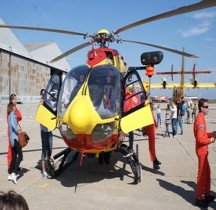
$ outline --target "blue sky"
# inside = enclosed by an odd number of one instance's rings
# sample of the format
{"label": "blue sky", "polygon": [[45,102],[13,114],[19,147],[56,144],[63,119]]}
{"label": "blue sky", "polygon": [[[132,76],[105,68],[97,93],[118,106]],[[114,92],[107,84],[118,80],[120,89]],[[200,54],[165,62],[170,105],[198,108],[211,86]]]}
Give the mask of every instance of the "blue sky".
{"label": "blue sky", "polygon": [[[72,0],[64,0],[60,1],[54,0],[45,1],[39,0],[24,0],[20,1],[12,0],[0,0],[0,17],[7,25],[21,25],[62,29],[85,33],[95,34],[98,30],[105,28],[112,32],[121,27],[145,18],[152,16],[183,6],[199,2],[199,0],[168,0],[164,1],[154,0],[147,0],[143,1],[137,0],[113,1],[115,0],[105,1],[96,0],[90,1]],[[148,23],[125,31],[119,34],[122,39],[127,39],[159,45],[180,50],[184,47],[185,51],[201,57],[197,59],[185,58],[185,70],[191,70],[194,63],[196,64],[196,70],[210,70],[213,72],[209,75],[197,75],[198,82],[216,82],[216,7],[202,10]],[[21,42],[25,43],[55,41],[63,52],[68,50],[87,41],[80,36],[74,36],[51,33],[29,31],[13,30],[16,35]],[[158,49],[136,44],[127,43],[117,44],[113,43],[108,46],[117,49],[124,58],[128,66],[140,66],[140,56],[143,52],[159,50]],[[164,58],[160,65],[155,66],[155,72],[166,71],[170,71],[172,63],[175,70],[181,70],[181,56],[163,50]],[[85,63],[87,53],[90,47],[87,47],[67,57],[68,62],[73,66]],[[186,90],[187,94],[201,97],[216,98],[215,88],[210,89],[202,89],[190,91]],[[150,95],[166,95],[171,96],[172,90],[152,90]],[[153,83],[161,83],[162,77],[156,75],[151,78]],[[174,75],[174,82],[179,82],[181,77]],[[190,76],[186,76],[184,81],[189,82]],[[166,80],[172,82],[170,75]]]}

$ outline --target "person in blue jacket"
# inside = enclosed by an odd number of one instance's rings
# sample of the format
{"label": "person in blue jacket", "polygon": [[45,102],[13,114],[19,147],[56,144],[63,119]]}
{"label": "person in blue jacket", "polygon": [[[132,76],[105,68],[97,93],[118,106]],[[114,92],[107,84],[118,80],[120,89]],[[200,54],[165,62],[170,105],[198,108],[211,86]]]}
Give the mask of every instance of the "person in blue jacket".
{"label": "person in blue jacket", "polygon": [[12,146],[12,159],[11,159],[8,171],[8,179],[9,181],[13,181],[16,185],[17,181],[17,176],[16,174],[20,164],[23,159],[22,149],[19,143],[18,138],[18,123],[15,111],[16,110],[14,105],[11,101],[7,106],[8,118],[9,134],[11,146]]}

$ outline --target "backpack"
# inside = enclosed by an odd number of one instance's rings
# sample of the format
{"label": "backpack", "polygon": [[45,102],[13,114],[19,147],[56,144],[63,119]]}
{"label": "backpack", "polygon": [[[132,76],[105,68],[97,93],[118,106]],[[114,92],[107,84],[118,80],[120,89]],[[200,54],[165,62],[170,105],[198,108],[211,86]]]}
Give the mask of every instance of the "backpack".
{"label": "backpack", "polygon": [[184,116],[186,111],[186,107],[183,103],[181,106],[180,113],[180,115]]}

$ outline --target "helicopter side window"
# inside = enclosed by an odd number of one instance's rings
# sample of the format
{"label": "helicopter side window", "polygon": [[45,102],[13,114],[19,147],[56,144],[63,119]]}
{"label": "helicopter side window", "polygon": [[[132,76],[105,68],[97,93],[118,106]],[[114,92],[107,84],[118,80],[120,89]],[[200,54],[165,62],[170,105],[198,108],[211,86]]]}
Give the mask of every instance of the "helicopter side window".
{"label": "helicopter side window", "polygon": [[126,112],[134,108],[140,104],[141,102],[139,95],[137,94],[136,93],[132,87],[128,86],[127,88],[126,86],[126,94],[124,106],[124,112]]}
{"label": "helicopter side window", "polygon": [[44,102],[47,107],[48,105],[47,109],[48,107],[51,111],[56,112],[57,102],[57,100],[61,83],[61,79],[58,74],[53,74],[47,86],[43,96]]}
{"label": "helicopter side window", "polygon": [[140,84],[140,80],[138,78],[136,74],[132,73],[126,78],[125,83],[125,96],[123,109],[125,113],[130,111],[141,105],[144,105],[147,98],[147,95],[144,89],[142,84]]}

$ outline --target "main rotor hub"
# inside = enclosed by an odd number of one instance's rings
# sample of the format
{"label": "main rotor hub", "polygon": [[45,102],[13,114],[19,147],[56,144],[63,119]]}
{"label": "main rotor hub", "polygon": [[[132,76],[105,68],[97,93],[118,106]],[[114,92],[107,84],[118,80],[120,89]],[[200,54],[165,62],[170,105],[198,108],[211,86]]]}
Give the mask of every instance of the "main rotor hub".
{"label": "main rotor hub", "polygon": [[111,33],[106,29],[102,29],[98,31],[97,34],[102,35],[106,34],[107,35]]}
{"label": "main rotor hub", "polygon": [[114,38],[112,34],[106,29],[102,29],[98,31],[94,38],[96,40],[93,40],[101,45],[101,47],[104,47],[107,41],[108,42],[113,42],[114,40]]}

